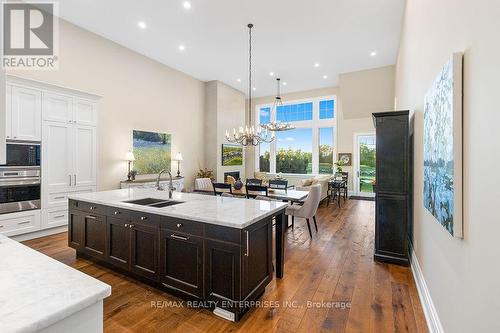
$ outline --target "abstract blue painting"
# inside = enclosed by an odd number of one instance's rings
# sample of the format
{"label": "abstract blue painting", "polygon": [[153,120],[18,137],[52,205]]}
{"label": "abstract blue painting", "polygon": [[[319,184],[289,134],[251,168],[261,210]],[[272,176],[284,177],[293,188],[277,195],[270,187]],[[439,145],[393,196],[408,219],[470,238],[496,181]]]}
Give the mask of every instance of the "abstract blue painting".
{"label": "abstract blue painting", "polygon": [[423,196],[424,206],[445,229],[452,235],[456,237],[463,237],[462,214],[462,61],[463,55],[456,52],[444,66],[425,96],[424,107],[424,191]]}

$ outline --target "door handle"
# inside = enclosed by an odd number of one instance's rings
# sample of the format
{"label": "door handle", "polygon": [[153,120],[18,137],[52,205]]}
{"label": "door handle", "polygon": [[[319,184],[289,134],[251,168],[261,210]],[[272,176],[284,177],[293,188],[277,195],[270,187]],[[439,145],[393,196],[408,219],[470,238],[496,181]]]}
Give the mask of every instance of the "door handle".
{"label": "door handle", "polygon": [[54,218],[62,218],[66,216],[64,215],[56,215],[58,216],[54,216]]}
{"label": "door handle", "polygon": [[30,223],[32,221],[25,221],[21,222],[18,222],[18,225],[21,225]]}
{"label": "door handle", "polygon": [[169,237],[173,237],[172,238],[181,240],[185,241],[189,240],[189,237],[185,237],[176,235],[177,234],[173,234]]}
{"label": "door handle", "polygon": [[245,256],[247,256],[248,257],[250,253],[249,240],[249,231],[247,230],[245,230],[246,236],[246,251]]}
{"label": "door handle", "polygon": [[70,173],[69,178],[69,186],[72,186],[72,177]]}
{"label": "door handle", "polygon": [[129,224],[128,228],[129,226],[129,228],[133,228],[136,226],[133,224]]}
{"label": "door handle", "polygon": [[66,198],[63,196],[57,196],[59,197],[54,197],[55,200],[62,199]]}
{"label": "door handle", "polygon": [[74,186],[76,186],[77,182],[77,176],[78,175],[74,174]]}

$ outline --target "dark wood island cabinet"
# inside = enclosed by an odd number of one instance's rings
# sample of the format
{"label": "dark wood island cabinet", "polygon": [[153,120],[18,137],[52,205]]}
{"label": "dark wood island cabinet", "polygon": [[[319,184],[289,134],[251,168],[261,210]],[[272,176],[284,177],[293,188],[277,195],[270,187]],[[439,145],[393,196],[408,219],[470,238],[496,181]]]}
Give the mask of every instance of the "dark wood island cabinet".
{"label": "dark wood island cabinet", "polygon": [[248,303],[259,298],[273,277],[272,246],[272,219],[284,220],[284,208],[277,213],[266,217],[242,229],[148,213],[120,208],[94,204],[78,200],[70,200],[69,217],[68,244],[75,249],[78,255],[114,269],[122,273],[186,299],[201,301],[208,308],[221,308],[234,314],[234,320],[238,321],[248,309]]}

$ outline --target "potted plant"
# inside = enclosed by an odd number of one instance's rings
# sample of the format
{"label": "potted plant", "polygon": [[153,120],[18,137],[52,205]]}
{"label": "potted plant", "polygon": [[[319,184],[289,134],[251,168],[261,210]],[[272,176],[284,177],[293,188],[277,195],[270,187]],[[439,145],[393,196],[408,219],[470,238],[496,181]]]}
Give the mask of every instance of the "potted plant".
{"label": "potted plant", "polygon": [[342,167],[346,164],[341,160],[334,163],[334,164],[336,168],[335,173],[341,173],[343,171]]}
{"label": "potted plant", "polygon": [[213,181],[215,181],[214,171],[207,168],[202,168],[204,169],[199,169],[198,174],[197,172],[196,178],[209,178]]}

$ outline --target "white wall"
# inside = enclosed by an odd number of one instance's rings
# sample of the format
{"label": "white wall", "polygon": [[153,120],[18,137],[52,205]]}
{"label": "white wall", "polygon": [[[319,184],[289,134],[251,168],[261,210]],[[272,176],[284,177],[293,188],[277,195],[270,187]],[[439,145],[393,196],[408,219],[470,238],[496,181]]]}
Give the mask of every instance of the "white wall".
{"label": "white wall", "polygon": [[[500,241],[500,221],[496,207],[500,196],[500,179],[497,175],[500,162],[500,154],[498,149],[500,116],[498,98],[500,71],[500,46],[498,35],[500,28],[500,1],[440,0],[408,0],[407,5],[396,72],[396,99],[398,108],[415,110],[415,141],[414,246],[418,260],[441,322],[446,332],[500,332],[500,322],[497,317],[500,312]],[[463,112],[464,188],[464,240],[454,238],[436,222],[423,206],[423,105],[424,95],[445,62],[456,51],[464,51],[464,108]]]}
{"label": "white wall", "polygon": [[[204,114],[204,83],[187,75],[152,60],[101,37],[61,20],[60,21],[60,62],[58,71],[30,71],[8,72],[15,75],[96,94],[103,96],[98,105],[98,157],[97,181],[99,190],[118,188],[120,180],[126,179],[127,165],[124,160],[125,154],[132,147],[132,133],[133,129],[164,132],[172,134],[172,155],[182,151],[184,161],[180,163],[182,175],[186,177],[186,187],[191,188],[196,170],[204,164],[203,146]],[[172,170],[177,171],[177,163],[172,161]]]}
{"label": "white wall", "polygon": [[[205,159],[206,167],[214,171],[216,178],[218,182],[224,182],[224,172],[239,171],[241,179],[246,179],[245,170],[245,163],[247,163],[245,155],[241,166],[222,166],[222,144],[228,144],[225,138],[225,131],[227,130],[232,133],[232,128],[238,128],[245,123],[245,95],[241,92],[218,81],[211,81],[206,83],[206,92],[205,97],[206,101],[205,112],[205,139],[204,146],[206,150],[205,155]],[[244,147],[244,154],[246,149]]]}

